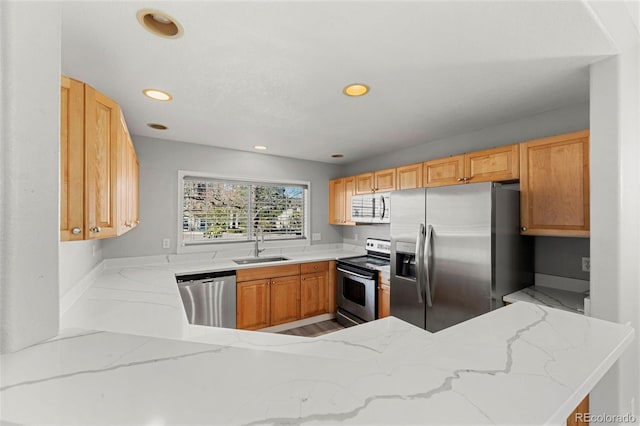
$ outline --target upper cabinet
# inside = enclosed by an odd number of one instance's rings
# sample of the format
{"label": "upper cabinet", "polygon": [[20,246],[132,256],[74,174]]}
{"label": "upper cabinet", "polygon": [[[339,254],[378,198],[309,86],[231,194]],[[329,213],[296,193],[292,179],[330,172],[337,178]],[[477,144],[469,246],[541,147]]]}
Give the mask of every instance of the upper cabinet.
{"label": "upper cabinet", "polygon": [[396,189],[396,168],[386,169],[374,172],[364,173],[356,176],[356,194],[364,194],[374,192],[391,191]]}
{"label": "upper cabinet", "polygon": [[[138,165],[136,156],[118,104],[93,88],[81,82],[62,76],[61,81],[61,185],[60,206],[61,214],[60,237],[62,241],[107,238],[120,235],[138,224]],[[121,226],[121,222],[132,224],[131,226]]]}
{"label": "upper cabinet", "polygon": [[526,235],[576,236],[588,237],[590,232],[589,205],[589,130],[523,142],[520,147],[520,163],[521,175],[520,179],[521,199],[521,234]]}
{"label": "upper cabinet", "polygon": [[519,150],[518,143],[501,147],[478,151],[446,158],[427,161],[423,163],[423,186],[427,187],[491,181],[495,182],[506,181],[513,181],[519,179],[519,159],[518,154]]}
{"label": "upper cabinet", "polygon": [[355,194],[355,184],[356,180],[354,176],[342,178],[329,181],[329,224],[340,225],[355,225],[355,223],[351,221],[351,196]]}
{"label": "upper cabinet", "polygon": [[396,189],[402,190],[403,189],[413,189],[417,188],[422,187],[423,181],[422,175],[423,171],[423,163],[417,163],[396,168]]}
{"label": "upper cabinet", "polygon": [[85,154],[84,131],[84,93],[85,87],[83,83],[63,76],[61,80],[61,107],[60,116],[61,120],[60,153],[60,239],[66,241],[81,240],[85,239],[84,216],[84,160]]}
{"label": "upper cabinet", "polygon": [[464,171],[464,155],[459,155],[446,158],[427,161],[423,163],[423,186],[427,187],[438,186],[451,185],[459,183],[463,183]]}

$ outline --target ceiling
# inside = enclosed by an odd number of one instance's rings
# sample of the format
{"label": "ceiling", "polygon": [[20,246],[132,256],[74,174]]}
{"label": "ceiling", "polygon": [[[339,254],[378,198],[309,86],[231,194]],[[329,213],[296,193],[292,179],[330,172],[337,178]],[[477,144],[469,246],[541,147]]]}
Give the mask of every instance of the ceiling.
{"label": "ceiling", "polygon": [[[267,154],[341,164],[505,122],[588,100],[588,65],[616,52],[584,1],[479,1],[470,2],[448,1],[295,1],[124,1],[116,2],[72,1],[63,3],[62,68],[66,75],[85,81],[121,104],[131,134],[250,151],[255,144],[267,145]],[[176,39],[161,38],[148,32],[137,22],[136,11],[150,7],[167,13],[182,24],[185,35]],[[371,92],[362,98],[349,98],[341,93],[344,86],[357,81],[371,86]],[[153,101],[141,95],[144,88],[158,88],[173,94],[172,102]],[[164,131],[148,128],[146,123],[162,123],[170,128]],[[345,154],[343,159],[330,158],[333,153]]]}

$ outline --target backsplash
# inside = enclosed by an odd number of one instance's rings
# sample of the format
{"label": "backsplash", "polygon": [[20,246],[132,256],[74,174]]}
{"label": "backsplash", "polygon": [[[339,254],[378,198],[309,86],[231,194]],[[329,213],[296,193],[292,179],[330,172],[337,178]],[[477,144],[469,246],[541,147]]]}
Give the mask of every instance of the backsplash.
{"label": "backsplash", "polygon": [[535,237],[534,250],[534,273],[571,278],[590,281],[590,272],[582,272],[582,257],[590,257],[590,238],[545,237]]}
{"label": "backsplash", "polygon": [[361,246],[364,246],[367,238],[375,238],[389,240],[390,238],[390,224],[377,224],[375,225],[368,225],[346,226],[342,227],[343,229],[342,235],[343,239],[343,243]]}

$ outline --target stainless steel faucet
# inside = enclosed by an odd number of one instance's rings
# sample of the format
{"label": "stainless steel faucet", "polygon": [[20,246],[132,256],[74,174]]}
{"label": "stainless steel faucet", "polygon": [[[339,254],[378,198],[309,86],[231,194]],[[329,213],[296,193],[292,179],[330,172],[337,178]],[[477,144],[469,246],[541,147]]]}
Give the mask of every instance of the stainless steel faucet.
{"label": "stainless steel faucet", "polygon": [[260,249],[259,246],[259,242],[258,233],[259,233],[263,244],[264,242],[264,234],[262,228],[258,226],[256,229],[254,236],[255,238],[255,245],[254,256],[258,258],[259,254],[265,250],[264,248]]}

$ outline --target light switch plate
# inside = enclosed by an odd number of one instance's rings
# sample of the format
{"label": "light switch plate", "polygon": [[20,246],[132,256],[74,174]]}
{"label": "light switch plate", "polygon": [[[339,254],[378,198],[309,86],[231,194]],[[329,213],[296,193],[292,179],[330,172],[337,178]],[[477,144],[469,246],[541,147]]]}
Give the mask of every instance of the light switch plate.
{"label": "light switch plate", "polygon": [[162,240],[162,246],[165,250],[166,249],[170,248],[170,239],[166,238]]}
{"label": "light switch plate", "polygon": [[582,257],[582,271],[585,272],[590,272],[590,257]]}

